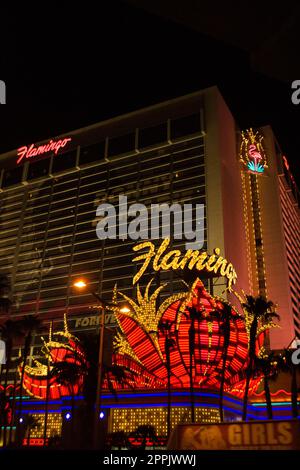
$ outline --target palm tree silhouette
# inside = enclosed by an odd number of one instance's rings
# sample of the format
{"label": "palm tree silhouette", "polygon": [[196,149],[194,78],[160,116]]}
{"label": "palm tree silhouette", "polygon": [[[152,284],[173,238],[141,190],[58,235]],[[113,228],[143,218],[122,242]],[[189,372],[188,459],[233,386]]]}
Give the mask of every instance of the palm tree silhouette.
{"label": "palm tree silhouette", "polygon": [[38,329],[41,324],[41,320],[39,319],[37,315],[28,315],[19,321],[19,325],[22,332],[25,336],[23,352],[22,357],[21,376],[20,385],[20,395],[18,411],[17,430],[17,442],[19,441],[20,419],[22,413],[23,395],[23,388],[25,369],[27,360],[30,353],[30,349],[32,342],[34,332]]}
{"label": "palm tree silhouette", "polygon": [[230,340],[230,334],[231,322],[236,320],[237,317],[235,313],[233,314],[231,306],[226,302],[222,300],[218,302],[221,312],[221,318],[217,316],[217,320],[221,322],[220,329],[222,331],[224,340],[223,345],[223,357],[221,375],[220,383],[219,402],[220,419],[222,423],[224,420],[224,393],[226,373],[226,365]]}
{"label": "palm tree silhouette", "polygon": [[[12,358],[13,348],[15,340],[20,339],[23,333],[22,330],[21,325],[19,320],[12,320],[8,319],[4,324],[0,326],[1,337],[5,341],[6,345],[6,363],[4,369],[4,365],[1,370],[0,383],[3,379],[3,372],[5,369],[4,383],[4,393],[6,393],[8,382],[9,374],[12,364]],[[5,425],[3,436],[3,446],[5,446],[7,442],[7,428]]]}
{"label": "palm tree silhouette", "polygon": [[75,387],[78,382],[80,378],[86,374],[86,367],[76,362],[71,362],[66,359],[73,359],[73,354],[67,354],[64,361],[54,362],[49,374],[52,379],[54,376],[59,384],[67,387],[69,391],[71,398],[71,410],[72,422],[71,420],[72,432],[73,432],[74,423],[75,401]]}
{"label": "palm tree silhouette", "polygon": [[280,368],[278,364],[279,364],[279,356],[272,352],[266,353],[261,357],[256,357],[254,361],[253,375],[263,375],[264,387],[264,391],[267,409],[268,418],[273,420],[273,413],[271,396],[269,382],[277,379]]}
{"label": "palm tree silhouette", "polygon": [[[76,362],[70,362],[66,360],[54,363],[51,370],[50,377],[57,377],[59,382],[65,386],[69,387],[72,398],[72,415],[74,418],[75,401],[74,386],[77,382],[79,377],[84,377],[83,386],[82,390],[85,404],[86,429],[93,429],[92,425],[96,400],[98,366],[98,343],[99,339],[97,335],[88,334],[90,335],[81,334],[81,345],[85,352],[87,363],[83,364]],[[114,396],[117,401],[118,398],[116,385],[120,386],[125,385],[131,386],[127,380],[127,373],[129,369],[114,364],[110,365],[102,363],[102,387],[105,382],[109,390]],[[92,441],[86,432],[87,441]],[[68,359],[67,355],[64,359]]]}
{"label": "palm tree silhouette", "polygon": [[275,318],[279,319],[279,315],[275,311],[275,304],[271,301],[269,301],[263,296],[254,297],[250,295],[246,295],[246,302],[241,303],[245,314],[246,327],[249,337],[249,360],[246,372],[246,381],[243,404],[243,420],[247,420],[247,410],[250,381],[253,374],[254,365],[256,357],[256,342],[259,331],[259,323],[266,326],[273,324],[273,319]]}
{"label": "palm tree silhouette", "polygon": [[32,415],[31,416],[30,414],[25,417],[25,422],[23,422],[23,424],[25,431],[25,435],[27,432],[27,446],[31,446],[30,445],[31,432],[35,427],[37,431],[41,426],[40,420]]}
{"label": "palm tree silhouette", "polygon": [[172,376],[171,370],[170,355],[171,349],[175,346],[176,342],[173,337],[172,328],[176,322],[167,320],[167,321],[161,323],[160,328],[161,332],[165,332],[165,350],[166,358],[167,380],[167,393],[168,397],[167,418],[167,436],[169,436],[171,429],[171,374]]}
{"label": "palm tree silhouette", "polygon": [[191,422],[194,423],[195,421],[195,408],[194,387],[193,379],[195,364],[195,343],[196,329],[195,324],[197,320],[198,324],[198,329],[200,329],[200,323],[202,319],[205,312],[205,309],[199,305],[199,298],[198,300],[197,306],[187,307],[189,313],[190,325],[188,332],[189,340],[189,354],[190,366],[189,370],[190,388],[191,417]]}

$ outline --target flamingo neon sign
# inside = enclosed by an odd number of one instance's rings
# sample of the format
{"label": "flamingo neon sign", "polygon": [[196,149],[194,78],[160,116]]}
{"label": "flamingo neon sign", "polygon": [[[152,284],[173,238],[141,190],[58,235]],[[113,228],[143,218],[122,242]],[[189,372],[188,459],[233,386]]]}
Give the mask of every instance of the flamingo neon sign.
{"label": "flamingo neon sign", "polygon": [[251,144],[249,147],[249,156],[252,160],[248,162],[247,166],[249,170],[259,173],[261,173],[264,171],[264,167],[259,163],[262,159],[261,153],[259,151],[258,152],[255,144]]}
{"label": "flamingo neon sign", "polygon": [[267,162],[264,148],[262,144],[263,136],[257,132],[254,132],[251,128],[241,133],[242,139],[240,149],[240,161],[243,162],[251,173],[262,174],[267,166]]}
{"label": "flamingo neon sign", "polygon": [[47,143],[39,146],[32,144],[28,146],[24,146],[17,149],[17,164],[21,163],[23,159],[29,159],[33,157],[47,153],[54,152],[56,155],[60,149],[65,147],[72,139],[68,137],[55,141],[51,140]]}

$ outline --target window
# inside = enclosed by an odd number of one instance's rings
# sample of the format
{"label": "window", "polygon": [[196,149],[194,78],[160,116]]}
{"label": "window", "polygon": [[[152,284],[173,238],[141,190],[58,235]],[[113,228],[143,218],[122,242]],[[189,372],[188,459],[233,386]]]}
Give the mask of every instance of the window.
{"label": "window", "polygon": [[43,177],[49,174],[49,167],[50,159],[46,158],[39,161],[30,164],[29,166],[28,175],[27,179],[30,180],[37,178]]}
{"label": "window", "polygon": [[2,187],[5,188],[16,184],[21,183],[22,179],[23,170],[23,166],[19,167],[18,167],[11,169],[5,170],[4,173]]}
{"label": "window", "polygon": [[133,133],[129,134],[109,139],[108,152],[108,156],[118,155],[130,152],[130,151],[134,151],[135,147],[135,135],[136,134]]}
{"label": "window", "polygon": [[88,146],[81,148],[80,155],[80,165],[83,165],[95,162],[103,159],[104,158],[105,146],[105,141],[99,143]]}
{"label": "window", "polygon": [[76,150],[75,150],[61,154],[53,156],[53,161],[52,174],[64,171],[71,168],[75,167],[76,163]]}
{"label": "window", "polygon": [[161,143],[163,143],[167,142],[167,123],[164,123],[159,125],[139,130],[139,145],[138,143],[139,148],[147,147]]}
{"label": "window", "polygon": [[200,114],[198,113],[192,115],[179,118],[171,121],[171,139],[176,139],[188,135],[190,135],[201,132],[200,119]]}

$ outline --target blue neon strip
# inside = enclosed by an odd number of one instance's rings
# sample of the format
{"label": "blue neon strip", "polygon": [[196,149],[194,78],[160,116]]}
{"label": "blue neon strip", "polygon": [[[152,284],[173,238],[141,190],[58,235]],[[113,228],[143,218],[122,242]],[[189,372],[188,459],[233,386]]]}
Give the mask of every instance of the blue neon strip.
{"label": "blue neon strip", "polygon": [[[48,403],[48,405],[62,405],[62,401],[60,400],[48,400],[50,401],[38,400],[39,399],[35,400],[27,401],[26,404],[33,405],[39,404],[40,405],[46,405]],[[16,404],[18,404],[18,401],[16,401]]]}
{"label": "blue neon strip", "polygon": [[[140,408],[150,408],[167,407],[167,403],[160,403],[162,404],[140,405],[135,404],[133,405],[120,405],[116,406],[104,405],[101,406],[102,409],[119,408],[123,409]],[[33,409],[34,410],[24,410],[21,414],[27,414],[38,413],[45,414],[45,410],[37,410]],[[194,403],[196,407],[207,407],[214,408],[218,409],[218,405],[211,406],[211,404]],[[229,411],[236,414],[242,415],[242,411],[240,411],[224,406],[224,410]],[[266,417],[259,417],[251,413],[248,413],[247,416],[252,418],[266,420]],[[190,407],[190,403],[181,403],[179,407]],[[57,413],[62,412],[62,410],[52,410],[47,413]],[[63,412],[71,410],[71,407],[66,407]]]}
{"label": "blue neon strip", "polygon": [[[117,394],[118,399],[135,398],[162,398],[168,396],[167,392],[156,392],[152,393],[143,393]],[[214,398],[218,399],[220,395],[216,394],[203,392],[195,392],[193,396],[201,398],[201,397]],[[48,401],[49,405],[62,405],[62,401],[67,401],[72,399],[72,397],[64,397],[64,400],[58,400]],[[179,396],[185,397],[190,396],[190,392],[186,392],[177,392],[171,393],[171,397],[181,397]],[[225,397],[224,401],[230,402],[234,404],[241,405],[241,401],[229,397]],[[48,402],[38,400],[39,401],[27,401],[26,404],[34,405],[38,403],[44,406]],[[102,399],[110,399],[114,398],[114,394],[109,394],[105,395],[102,395]],[[75,397],[75,401],[84,399],[82,395]],[[256,406],[256,404],[247,405],[249,410],[252,406]]]}
{"label": "blue neon strip", "polygon": [[[21,416],[27,414],[36,414],[34,413],[41,414],[45,414],[45,410],[43,409],[33,409],[31,410],[22,410],[21,412]],[[58,413],[62,411],[60,410],[48,410],[48,414],[54,413]]]}
{"label": "blue neon strip", "polygon": [[[291,406],[291,402],[272,402],[272,407],[283,406],[289,407]],[[264,403],[253,403],[253,406],[256,407],[266,407],[266,404]],[[298,407],[300,404],[300,402],[298,402]]]}
{"label": "blue neon strip", "polygon": [[[285,406],[273,407],[273,406],[271,407],[276,409],[276,411],[288,411],[286,410],[290,411],[291,407],[289,406]],[[267,409],[266,405],[265,407],[260,407],[260,410],[267,410]]]}

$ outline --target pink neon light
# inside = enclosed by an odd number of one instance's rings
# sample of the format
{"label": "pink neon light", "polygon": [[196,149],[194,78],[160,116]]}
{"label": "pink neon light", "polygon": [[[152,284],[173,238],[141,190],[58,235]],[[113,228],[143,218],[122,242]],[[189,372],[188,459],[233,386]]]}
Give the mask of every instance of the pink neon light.
{"label": "pink neon light", "polygon": [[262,157],[260,153],[257,149],[255,144],[251,144],[249,147],[249,156],[254,160],[255,164],[256,167],[259,160],[262,160]]}
{"label": "pink neon light", "polygon": [[33,143],[29,146],[25,146],[18,148],[17,153],[18,158],[16,163],[19,164],[24,158],[28,159],[33,157],[39,155],[53,151],[56,155],[60,149],[66,146],[66,144],[72,140],[71,138],[64,138],[64,139],[56,141],[51,140],[46,144],[35,147]]}
{"label": "pink neon light", "polygon": [[286,157],[284,155],[283,158],[284,164],[287,170],[289,170],[289,165]]}

